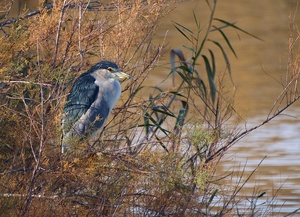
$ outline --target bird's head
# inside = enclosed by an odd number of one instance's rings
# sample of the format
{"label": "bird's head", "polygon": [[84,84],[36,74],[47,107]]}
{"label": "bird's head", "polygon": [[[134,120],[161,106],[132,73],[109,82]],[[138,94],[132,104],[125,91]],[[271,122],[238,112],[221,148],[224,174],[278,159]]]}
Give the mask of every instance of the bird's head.
{"label": "bird's head", "polygon": [[133,76],[127,74],[121,71],[118,67],[114,62],[106,61],[101,61],[95,65],[89,70],[91,73],[95,73],[96,72],[107,78],[114,78],[119,80],[128,78],[132,78],[133,80]]}

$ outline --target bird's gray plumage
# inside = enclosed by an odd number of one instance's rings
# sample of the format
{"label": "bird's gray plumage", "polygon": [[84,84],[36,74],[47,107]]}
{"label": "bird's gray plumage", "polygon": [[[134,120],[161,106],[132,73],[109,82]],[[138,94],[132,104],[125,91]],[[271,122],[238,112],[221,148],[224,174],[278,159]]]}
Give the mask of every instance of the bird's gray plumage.
{"label": "bird's gray plumage", "polygon": [[113,107],[118,100],[121,94],[121,87],[118,78],[132,77],[120,71],[115,63],[107,61],[101,61],[92,67],[86,72],[79,76],[74,83],[69,95],[68,95],[66,103],[64,107],[62,119],[63,134],[62,145],[62,153],[65,153],[69,147],[72,140],[77,140],[95,134],[103,125]]}

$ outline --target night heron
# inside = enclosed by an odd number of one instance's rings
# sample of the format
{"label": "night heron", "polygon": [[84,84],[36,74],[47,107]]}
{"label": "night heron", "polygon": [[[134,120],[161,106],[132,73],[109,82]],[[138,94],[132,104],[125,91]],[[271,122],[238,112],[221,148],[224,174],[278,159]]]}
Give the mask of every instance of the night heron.
{"label": "night heron", "polygon": [[115,63],[107,61],[101,61],[79,76],[74,83],[66,102],[63,112],[62,119],[63,137],[61,143],[61,150],[63,154],[70,148],[72,141],[97,135],[106,120],[112,109],[120,97],[121,93],[121,86],[118,80],[125,78],[131,78],[133,77],[119,70],[118,66]]}

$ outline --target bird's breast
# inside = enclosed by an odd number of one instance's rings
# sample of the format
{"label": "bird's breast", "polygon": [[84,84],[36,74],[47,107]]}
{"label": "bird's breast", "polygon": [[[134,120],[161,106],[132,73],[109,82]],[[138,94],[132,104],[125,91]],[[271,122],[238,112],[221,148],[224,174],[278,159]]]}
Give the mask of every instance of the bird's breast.
{"label": "bird's breast", "polygon": [[101,100],[102,102],[104,100],[107,104],[110,110],[110,112],[120,97],[121,93],[121,86],[118,80],[111,78],[104,82],[98,82],[96,79],[95,83],[99,86],[99,90],[98,95],[96,104],[97,103],[101,104]]}

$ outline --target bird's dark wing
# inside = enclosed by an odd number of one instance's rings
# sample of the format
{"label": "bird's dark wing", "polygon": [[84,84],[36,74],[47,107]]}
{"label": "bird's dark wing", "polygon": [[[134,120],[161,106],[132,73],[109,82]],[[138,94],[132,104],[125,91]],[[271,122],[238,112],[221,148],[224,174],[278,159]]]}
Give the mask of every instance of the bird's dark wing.
{"label": "bird's dark wing", "polygon": [[90,109],[89,116],[88,118],[92,120],[92,122],[90,126],[89,127],[90,132],[92,133],[96,131],[102,127],[105,121],[109,114],[110,110],[108,105],[106,101],[105,100],[101,100],[100,103],[94,104],[93,103]]}
{"label": "bird's dark wing", "polygon": [[[87,73],[84,73],[76,80],[67,98],[67,101],[64,107],[63,121],[65,126],[64,127],[66,131],[69,131],[68,128],[72,127],[75,122],[83,115],[84,115],[91,106],[97,97],[99,89],[99,88],[95,83],[95,78],[91,75]],[[84,132],[79,132],[82,133]]]}

